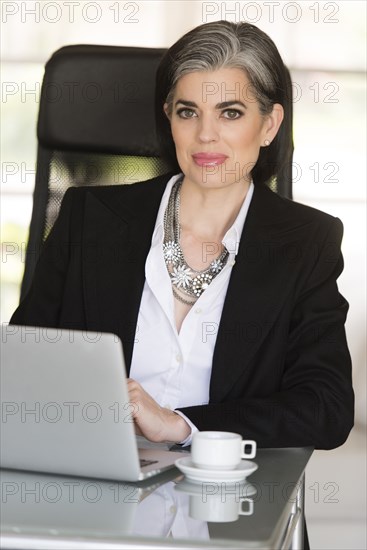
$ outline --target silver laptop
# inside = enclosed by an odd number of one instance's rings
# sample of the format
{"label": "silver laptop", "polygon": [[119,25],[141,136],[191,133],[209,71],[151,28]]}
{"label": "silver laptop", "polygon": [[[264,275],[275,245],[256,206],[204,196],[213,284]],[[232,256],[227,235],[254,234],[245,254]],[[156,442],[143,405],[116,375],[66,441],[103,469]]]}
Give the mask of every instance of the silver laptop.
{"label": "silver laptop", "polygon": [[133,405],[129,401],[126,380],[126,373],[121,341],[114,334],[10,325],[1,326],[1,436],[0,463],[2,468],[7,468],[126,481],[139,481],[159,473],[173,466],[176,459],[183,456],[181,452],[168,451],[169,445],[153,445],[145,440],[145,449],[138,449],[132,417]]}

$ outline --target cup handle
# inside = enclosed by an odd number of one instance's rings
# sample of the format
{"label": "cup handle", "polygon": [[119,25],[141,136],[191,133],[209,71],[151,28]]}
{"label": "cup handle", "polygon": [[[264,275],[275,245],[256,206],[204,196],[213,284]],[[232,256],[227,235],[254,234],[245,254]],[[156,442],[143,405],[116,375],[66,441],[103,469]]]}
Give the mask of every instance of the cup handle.
{"label": "cup handle", "polygon": [[[253,514],[254,510],[254,503],[253,499],[246,497],[248,498],[241,499],[239,503],[239,509],[238,511],[239,515],[245,516],[249,516]],[[247,510],[243,510],[243,503],[248,503],[248,508]]]}
{"label": "cup handle", "polygon": [[[243,440],[242,443],[242,451],[241,458],[246,458],[250,459],[251,458],[255,458],[256,454],[257,445],[255,441],[253,440]],[[249,453],[246,453],[245,448],[247,446],[251,446],[251,449]]]}

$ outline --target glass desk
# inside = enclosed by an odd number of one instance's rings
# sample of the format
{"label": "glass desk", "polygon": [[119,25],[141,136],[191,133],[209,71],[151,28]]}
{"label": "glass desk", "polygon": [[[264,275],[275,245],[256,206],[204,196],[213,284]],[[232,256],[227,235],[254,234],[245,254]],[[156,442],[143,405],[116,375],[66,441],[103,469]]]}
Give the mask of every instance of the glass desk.
{"label": "glass desk", "polygon": [[8,470],[1,470],[1,549],[89,550],[225,548],[241,549],[285,549],[300,550],[303,546],[303,517],[304,471],[312,452],[312,448],[290,448],[286,449],[260,449],[255,460],[259,467],[245,482],[232,484],[203,482],[198,484],[190,482],[175,468],[147,481],[136,484]]}

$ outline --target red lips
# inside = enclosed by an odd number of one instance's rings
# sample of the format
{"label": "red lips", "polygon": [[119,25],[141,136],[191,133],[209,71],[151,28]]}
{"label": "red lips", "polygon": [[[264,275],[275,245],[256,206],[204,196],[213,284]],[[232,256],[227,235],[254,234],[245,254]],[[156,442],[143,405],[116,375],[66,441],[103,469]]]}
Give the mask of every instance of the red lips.
{"label": "red lips", "polygon": [[196,153],[198,154],[193,154],[192,157],[195,163],[200,166],[216,166],[221,164],[225,162],[225,161],[228,157],[227,156],[219,153]]}

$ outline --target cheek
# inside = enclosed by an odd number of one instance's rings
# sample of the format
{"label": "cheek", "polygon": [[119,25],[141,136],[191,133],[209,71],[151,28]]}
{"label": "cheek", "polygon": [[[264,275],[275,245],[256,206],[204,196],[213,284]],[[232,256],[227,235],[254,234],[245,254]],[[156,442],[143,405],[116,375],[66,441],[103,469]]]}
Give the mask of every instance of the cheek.
{"label": "cheek", "polygon": [[260,141],[259,133],[250,129],[247,131],[242,132],[237,137],[235,141],[235,147],[238,153],[244,155],[248,152],[258,150],[259,146],[261,139]]}
{"label": "cheek", "polygon": [[180,139],[180,133],[175,124],[171,124],[171,131],[172,137],[176,145],[179,143]]}
{"label": "cheek", "polygon": [[173,140],[175,144],[176,148],[176,150],[183,154],[185,153],[185,150],[187,150],[191,142],[191,140],[188,134],[188,132],[183,129],[176,126],[172,126],[171,129]]}

